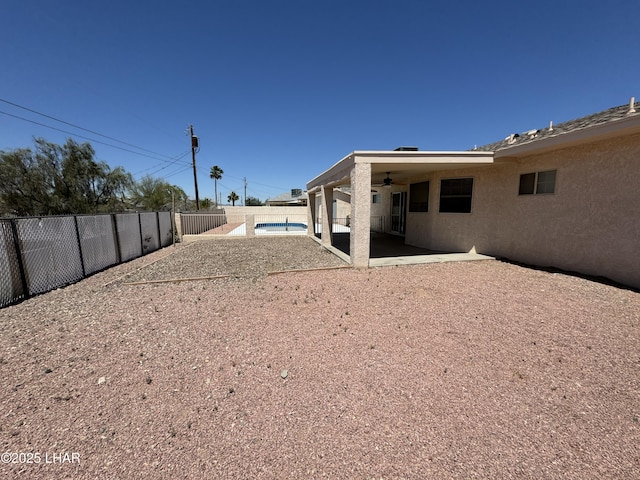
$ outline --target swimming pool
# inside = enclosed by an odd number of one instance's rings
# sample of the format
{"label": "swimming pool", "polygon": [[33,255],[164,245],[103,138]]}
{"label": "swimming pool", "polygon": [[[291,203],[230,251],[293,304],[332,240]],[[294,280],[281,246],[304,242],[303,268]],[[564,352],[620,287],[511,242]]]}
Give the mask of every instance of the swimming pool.
{"label": "swimming pool", "polygon": [[256,230],[260,230],[268,232],[302,232],[307,230],[307,226],[305,223],[291,222],[267,222],[265,223],[258,223],[254,226]]}

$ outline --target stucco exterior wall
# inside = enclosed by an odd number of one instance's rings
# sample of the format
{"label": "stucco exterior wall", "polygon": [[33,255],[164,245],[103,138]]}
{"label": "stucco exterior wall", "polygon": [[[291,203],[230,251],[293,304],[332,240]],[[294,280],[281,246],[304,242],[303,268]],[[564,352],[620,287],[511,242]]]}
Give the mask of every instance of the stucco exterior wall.
{"label": "stucco exterior wall", "polygon": [[[373,223],[374,218],[381,217],[384,225],[383,231],[390,232],[391,192],[407,191],[407,186],[398,185],[391,188],[373,187],[370,195],[371,204],[370,211],[370,215]],[[334,189],[333,198],[336,203],[336,214],[334,218],[340,221],[344,220],[347,216],[351,219],[351,196],[340,192]],[[322,213],[320,207],[319,195],[315,207],[316,217],[319,221],[322,217]],[[379,203],[373,203],[372,200],[375,193],[379,194]]]}
{"label": "stucco exterior wall", "polygon": [[231,216],[240,215],[246,215],[250,214],[257,215],[300,215],[301,217],[306,215],[307,211],[305,206],[230,206],[224,206],[224,213]]}
{"label": "stucco exterior wall", "polygon": [[379,195],[379,203],[371,203],[371,217],[382,217],[384,223],[383,226],[382,231],[387,233],[391,231],[391,205],[392,193],[395,192],[408,191],[408,186],[400,185],[394,185],[390,188],[380,187],[374,187],[372,188],[378,192],[372,192],[371,197],[376,193]]}
{"label": "stucco exterior wall", "polygon": [[335,198],[335,191],[334,194],[334,200],[336,200],[336,212],[335,219],[344,219],[348,216],[351,217],[351,211],[350,196],[346,198],[350,201],[346,201],[342,198]]}
{"label": "stucco exterior wall", "polygon": [[[443,171],[424,176],[414,181],[430,180],[429,213],[407,213],[406,243],[435,250],[450,251],[469,251],[475,248],[478,253],[504,257],[534,265],[556,267],[585,274],[603,276],[628,285],[640,288],[640,149],[640,134],[568,148],[479,168]],[[471,214],[453,213],[438,213],[441,178],[474,177]],[[556,169],[555,194],[518,195],[519,178],[521,174]]]}

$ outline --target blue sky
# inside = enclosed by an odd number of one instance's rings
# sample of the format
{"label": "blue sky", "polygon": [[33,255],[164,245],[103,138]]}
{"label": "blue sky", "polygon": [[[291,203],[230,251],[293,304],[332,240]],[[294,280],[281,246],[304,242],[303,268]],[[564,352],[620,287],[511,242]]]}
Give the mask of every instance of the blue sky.
{"label": "blue sky", "polygon": [[[3,65],[0,80],[0,148],[4,150],[32,146],[33,135],[61,144],[71,135],[7,115],[13,115],[89,138],[98,156],[113,167],[121,165],[138,178],[146,174],[162,177],[194,196],[189,139],[184,133],[190,123],[201,141],[197,160],[200,197],[213,197],[213,184],[208,175],[211,165],[219,165],[225,172],[218,186],[224,201],[231,190],[244,196],[243,178],[247,178],[247,195],[265,199],[304,184],[353,150],[390,150],[402,145],[418,146],[422,150],[465,150],[504,138],[511,133],[539,128],[627,103],[632,95],[640,99],[638,0],[487,1],[367,0],[281,0],[139,1],[3,0],[0,10],[0,56]],[[80,130],[10,104],[6,100],[106,136]]]}

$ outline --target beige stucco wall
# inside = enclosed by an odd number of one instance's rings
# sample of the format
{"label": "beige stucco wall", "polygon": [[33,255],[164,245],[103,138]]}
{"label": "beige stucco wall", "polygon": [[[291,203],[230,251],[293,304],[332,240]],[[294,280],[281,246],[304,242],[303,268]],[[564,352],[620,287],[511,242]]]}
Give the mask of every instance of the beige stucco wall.
{"label": "beige stucco wall", "polygon": [[[392,193],[397,192],[408,191],[408,185],[394,185],[388,188],[382,187],[373,187],[373,190],[377,190],[377,192],[380,197],[380,203],[371,203],[371,217],[383,217],[384,226],[383,231],[387,233],[391,231],[391,209]],[[373,196],[374,192],[370,194]]]}
{"label": "beige stucco wall", "polygon": [[[370,191],[370,198],[371,202],[370,213],[371,218],[378,217],[383,217],[384,227],[384,231],[389,232],[390,228],[391,196],[391,192],[407,191],[407,186],[395,185],[391,188],[375,187],[369,189],[377,192]],[[342,194],[337,196],[334,190],[334,200],[336,200],[336,207],[337,213],[335,218],[340,219],[345,219],[348,215],[351,219],[351,195]],[[376,192],[379,195],[380,202],[373,204],[373,196]],[[321,219],[321,211],[320,216]]]}
{"label": "beige stucco wall", "polygon": [[240,215],[246,215],[250,214],[257,215],[292,215],[301,216],[306,216],[307,211],[305,206],[230,206],[223,207],[224,213],[231,216]]}
{"label": "beige stucco wall", "polygon": [[[503,257],[534,265],[556,267],[585,274],[603,276],[622,283],[640,288],[640,141],[640,133],[632,136],[569,148],[479,168],[438,172],[418,178],[414,181],[430,180],[429,213],[407,213],[406,243],[431,249],[447,251],[470,251]],[[440,180],[445,178],[473,176],[474,182],[471,214],[438,213]],[[557,169],[555,193],[548,195],[518,195],[519,176],[523,173]]]}
{"label": "beige stucco wall", "polygon": [[351,198],[350,195],[345,194],[336,190],[334,193],[334,199],[336,202],[336,212],[335,219],[344,219],[348,216],[351,217],[351,206],[350,202]]}

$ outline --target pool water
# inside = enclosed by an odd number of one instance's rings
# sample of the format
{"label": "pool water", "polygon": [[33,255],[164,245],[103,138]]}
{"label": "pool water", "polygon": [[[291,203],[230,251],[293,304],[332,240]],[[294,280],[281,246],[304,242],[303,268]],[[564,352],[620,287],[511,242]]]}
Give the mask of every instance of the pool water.
{"label": "pool water", "polygon": [[273,232],[292,231],[292,232],[299,231],[306,231],[307,225],[303,223],[290,222],[286,223],[282,222],[280,223],[257,223],[255,226],[256,229],[264,230],[269,232]]}

